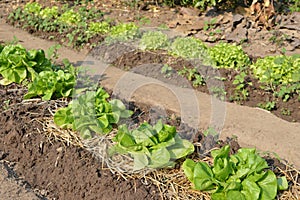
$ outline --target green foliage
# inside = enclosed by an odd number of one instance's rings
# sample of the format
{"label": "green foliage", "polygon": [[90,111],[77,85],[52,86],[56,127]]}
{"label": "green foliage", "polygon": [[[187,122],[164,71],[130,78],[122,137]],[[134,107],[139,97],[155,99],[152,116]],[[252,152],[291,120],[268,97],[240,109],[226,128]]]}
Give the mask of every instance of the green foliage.
{"label": "green foliage", "polygon": [[258,78],[260,83],[262,83],[262,88],[275,92],[275,95],[281,98],[286,101],[290,98],[292,94],[298,94],[299,96],[300,90],[300,54],[296,54],[292,56],[283,55],[269,56],[257,60],[251,67],[255,77]]}
{"label": "green foliage", "polygon": [[245,72],[240,72],[239,74],[235,76],[233,83],[233,85],[236,85],[235,92],[235,97],[234,95],[233,99],[238,101],[242,100],[246,100],[249,95],[249,93],[247,89],[245,88],[249,85],[252,85],[252,82],[248,82],[246,79],[247,75]]}
{"label": "green foliage", "polygon": [[270,111],[274,110],[276,107],[276,102],[272,101],[268,101],[264,103],[259,103],[258,106],[260,108]]}
{"label": "green foliage", "polygon": [[25,48],[20,45],[6,45],[2,50],[0,54],[0,74],[4,77],[0,82],[0,84],[5,85],[10,84],[14,82],[17,83],[21,83],[24,79],[29,78],[32,80],[36,77],[38,73],[42,71],[51,70],[51,64],[49,60],[45,58],[45,54],[43,50],[31,50],[27,51]]}
{"label": "green foliage", "polygon": [[47,7],[43,9],[39,12],[40,16],[44,19],[56,19],[58,17],[59,11],[57,6],[52,6],[54,7],[49,8],[51,7]]}
{"label": "green foliage", "polygon": [[28,91],[26,95],[25,93],[24,99],[29,99],[33,97],[41,96],[43,101],[44,100],[49,100],[55,98],[67,97],[71,96],[76,82],[76,75],[75,68],[69,63],[67,63],[63,68],[59,68],[54,70],[44,71],[40,72],[33,80],[28,86]]}
{"label": "green foliage", "polygon": [[150,31],[145,33],[144,33],[140,41],[140,48],[143,50],[153,50],[164,49],[168,47],[169,46],[169,42],[168,37],[167,35],[159,31]]}
{"label": "green foliage", "polygon": [[161,68],[161,73],[165,75],[164,76],[167,78],[170,77],[173,71],[174,71],[172,67],[166,64]]}
{"label": "green foliage", "polygon": [[93,35],[100,34],[105,34],[109,32],[110,28],[110,24],[108,22],[104,21],[102,22],[92,22],[89,24],[87,32]]}
{"label": "green foliage", "polygon": [[[15,9],[8,17],[8,22],[14,25],[20,26],[24,29],[27,29],[37,31],[43,31],[49,33],[53,32],[57,32],[64,38],[68,38],[69,45],[75,47],[80,47],[84,44],[88,43],[91,38],[95,36],[97,31],[99,31],[99,27],[95,27],[94,20],[101,17],[103,13],[95,8],[88,9],[84,6],[76,6],[69,8],[67,5],[59,9],[57,6],[41,8],[43,7],[37,3],[28,3],[24,6],[29,8],[23,10],[19,8]],[[49,40],[55,38],[54,36],[49,36]],[[67,42],[63,38],[61,42]]]}
{"label": "green foliage", "polygon": [[198,8],[202,10],[206,10],[208,6],[209,7],[214,7],[226,9],[233,8],[237,6],[237,3],[240,1],[234,0],[235,1],[229,0],[164,0],[163,2],[168,5],[171,6],[179,5],[184,6],[192,6]]}
{"label": "green foliage", "polygon": [[121,23],[117,25],[112,27],[110,31],[110,35],[105,39],[109,42],[110,41],[117,40],[124,41],[131,40],[138,37],[140,34],[139,28],[133,23]]}
{"label": "green foliage", "polygon": [[99,134],[105,134],[110,132],[115,124],[117,124],[121,118],[127,118],[132,115],[132,111],[126,110],[125,105],[121,101],[116,99],[107,102],[107,98],[109,98],[109,95],[104,89],[100,88],[96,91],[88,91],[84,94],[80,95],[77,99],[73,99],[68,106],[69,107],[59,109],[54,116],[54,123],[63,128],[71,128],[79,132],[81,137],[85,139],[92,138],[94,133]]}
{"label": "green foliage", "polygon": [[192,81],[192,83],[194,87],[198,87],[201,86],[206,85],[206,83],[204,77],[202,77],[202,75],[198,72],[197,67],[192,68],[188,68],[184,66],[184,68],[182,70],[178,71],[178,74],[185,77],[190,81]]}
{"label": "green foliage", "polygon": [[205,21],[204,24],[203,30],[206,31],[210,30],[211,29],[215,28],[215,27],[217,20],[216,18],[213,18],[209,21]]}
{"label": "green foliage", "polygon": [[39,3],[35,2],[31,2],[33,3],[27,3],[24,7],[24,12],[36,15],[38,15],[42,8],[42,7]]}
{"label": "green foliage", "polygon": [[209,49],[210,60],[211,58],[215,63],[215,67],[220,68],[231,68],[237,70],[241,70],[245,68],[249,65],[250,65],[250,59],[247,54],[243,51],[241,46],[239,46],[232,44],[224,43],[220,43],[216,45],[210,48]]}
{"label": "green foliage", "polygon": [[211,154],[214,160],[213,163],[213,167],[204,162],[195,162],[189,158],[184,162],[182,167],[186,176],[193,184],[193,189],[204,191],[210,191],[212,200],[232,199],[245,200],[265,200],[274,199],[276,196],[278,188],[284,191],[288,186],[285,177],[281,177],[277,179],[275,174],[271,170],[267,170],[268,166],[267,162],[256,153],[255,149],[241,148],[236,154],[229,156],[230,147],[227,145],[218,150],[213,150]]}
{"label": "green foliage", "polygon": [[62,14],[57,20],[61,23],[64,23],[70,25],[75,25],[82,21],[83,20],[81,15],[79,14],[81,13],[76,12],[72,9],[70,9],[63,13]]}
{"label": "green foliage", "polygon": [[202,41],[192,37],[187,37],[183,38],[181,37],[177,37],[171,45],[169,51],[170,54],[180,56],[184,58],[193,59],[205,59],[207,56],[207,48],[205,44]]}
{"label": "green foliage", "polygon": [[132,130],[128,130],[127,126],[125,125],[120,126],[117,134],[113,140],[118,143],[109,150],[111,155],[116,153],[123,154],[129,154],[133,157],[134,161],[134,170],[139,170],[147,167],[150,168],[159,168],[173,166],[176,159],[182,158],[194,152],[194,148],[193,144],[186,140],[180,138],[176,132],[176,127],[164,124],[160,120],[156,125],[152,126],[145,122],[136,129]]}

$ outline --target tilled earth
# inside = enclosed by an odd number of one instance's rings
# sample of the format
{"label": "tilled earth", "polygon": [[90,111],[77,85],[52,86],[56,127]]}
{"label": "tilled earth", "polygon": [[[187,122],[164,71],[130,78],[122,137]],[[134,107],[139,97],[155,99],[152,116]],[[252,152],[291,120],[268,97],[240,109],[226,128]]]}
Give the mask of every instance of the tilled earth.
{"label": "tilled earth", "polygon": [[[81,148],[56,140],[43,131],[42,121],[50,117],[49,108],[55,104],[52,102],[31,101],[26,103],[21,103],[23,94],[22,89],[13,87],[9,88],[5,88],[1,87],[0,91],[1,95],[0,100],[1,107],[0,124],[0,160],[9,162],[11,167],[18,177],[27,181],[31,187],[38,189],[41,197],[47,197],[47,199],[159,199],[159,194],[154,186],[147,186],[142,184],[140,180],[125,181],[124,179],[114,175],[108,170],[102,170],[101,162],[92,156],[92,154]],[[4,106],[8,99],[12,99],[8,107]]]}
{"label": "tilled earth", "polygon": [[[153,185],[144,185],[141,180],[135,179],[126,182],[123,178],[113,174],[107,169],[102,169],[102,163],[90,153],[81,147],[75,146],[58,140],[47,132],[44,128],[42,122],[52,117],[51,111],[56,105],[56,101],[43,102],[37,99],[28,101],[23,101],[22,97],[26,91],[22,86],[12,85],[8,87],[0,87],[0,158],[1,162],[5,162],[7,167],[9,167],[9,172],[14,174],[13,178],[27,182],[27,187],[31,187],[36,193],[37,198],[42,199],[160,199],[159,190]],[[157,67],[147,71],[143,70],[148,68],[135,68],[136,71],[145,75],[168,81],[176,79],[175,74],[170,75],[175,79],[166,78],[161,72],[162,63],[163,64],[171,59],[163,55],[144,52],[135,52],[124,55],[114,62],[115,66],[122,68],[134,67],[149,63],[158,63]],[[171,21],[177,13],[173,11],[163,10],[161,20],[153,20],[157,26],[166,21]],[[135,20],[130,11],[123,12],[113,8],[111,14],[127,21]],[[281,171],[276,168],[284,169],[286,167],[277,161],[279,160],[269,159],[268,161],[272,169],[277,169],[278,174]],[[290,121],[299,121],[300,113],[294,111],[292,116],[281,116]],[[185,64],[188,65],[185,61],[173,60],[171,67],[178,68]],[[295,111],[299,110],[299,102],[293,102],[288,107]],[[269,97],[253,92],[252,96],[256,95],[258,100],[253,105],[265,98]],[[138,14],[144,14],[151,18],[153,13],[138,10]],[[220,72],[226,75],[234,76],[234,72]],[[247,34],[253,37],[253,42],[259,34],[253,35]],[[9,2],[0,0],[0,3],[8,4]],[[261,53],[258,51],[254,51],[255,56]],[[207,92],[207,88],[202,88],[203,92]],[[175,23],[180,27],[181,21]],[[248,101],[243,103],[247,105]]]}

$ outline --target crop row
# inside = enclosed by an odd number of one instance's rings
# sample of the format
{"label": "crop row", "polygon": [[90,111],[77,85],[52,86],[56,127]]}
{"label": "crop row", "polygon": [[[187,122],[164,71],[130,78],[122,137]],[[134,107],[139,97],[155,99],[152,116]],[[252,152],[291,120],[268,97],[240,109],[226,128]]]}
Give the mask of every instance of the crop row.
{"label": "crop row", "polygon": [[[74,90],[75,78],[78,72],[69,62],[65,61],[63,66],[54,65],[45,55],[43,50],[27,50],[20,45],[11,45],[0,46],[0,64],[1,84],[20,83],[27,85],[28,93],[23,97],[28,98],[39,96],[44,100],[75,96],[67,107],[58,109],[54,116],[54,122],[62,128],[67,128],[78,132],[83,139],[88,139],[98,135],[113,134],[113,145],[108,149],[109,155],[120,154],[130,155],[134,161],[133,169],[138,170],[146,168],[157,168],[174,167],[177,160],[186,157],[195,151],[193,143],[181,138],[177,132],[176,127],[164,124],[160,120],[153,126],[144,121],[138,128],[130,129],[125,124],[119,125],[120,120],[128,118],[132,115],[132,111],[127,110],[123,102],[117,99],[107,100],[111,97],[102,87],[92,91],[88,88],[82,88],[78,91]],[[288,183],[285,177],[277,177],[268,167],[267,162],[256,153],[255,149],[241,148],[236,154],[229,156],[229,145],[211,152],[214,161],[212,167],[204,162],[195,162],[190,159],[184,161],[182,167],[187,177],[192,183],[193,189],[212,192],[211,199],[274,199],[277,194],[278,190],[288,189]],[[112,133],[113,129],[117,131],[116,135]]]}
{"label": "crop row", "polygon": [[[234,95],[230,96],[230,100],[235,101],[244,101],[249,99],[249,89],[252,83],[248,77],[258,80],[261,89],[273,95],[273,99],[280,99],[285,102],[292,98],[297,98],[300,102],[300,55],[287,56],[287,55],[268,56],[264,58],[260,58],[253,62],[240,46],[234,44],[220,43],[212,47],[207,47],[202,41],[192,37],[170,39],[163,31],[142,31],[133,23],[125,23],[115,24],[111,21],[104,20],[102,11],[87,8],[80,6],[70,7],[66,6],[59,8],[55,6],[43,8],[40,4],[34,2],[25,4],[24,9],[18,8],[12,12],[8,18],[9,22],[16,25],[18,24],[24,28],[37,31],[50,32],[50,40],[52,34],[57,32],[62,35],[62,39],[68,38],[68,43],[74,47],[82,46],[89,43],[93,46],[102,41],[110,43],[116,40],[126,41],[130,40],[139,41],[139,48],[142,50],[166,50],[170,55],[182,57],[186,59],[196,59],[203,64],[211,66],[218,69],[220,68],[236,70],[238,74],[234,77],[233,83],[235,90]],[[206,85],[207,79],[212,77],[205,77],[200,74],[201,66],[197,66],[193,69],[186,68],[183,65],[183,70],[177,72],[192,82],[194,87]],[[276,101],[259,104],[266,109],[271,110],[276,107]],[[220,95],[223,99],[227,91],[221,91],[220,88],[210,88]],[[221,81],[227,81],[227,77],[223,77]],[[93,43],[93,38],[98,40]],[[221,77],[215,77],[217,80]],[[161,69],[167,71],[168,69]]]}

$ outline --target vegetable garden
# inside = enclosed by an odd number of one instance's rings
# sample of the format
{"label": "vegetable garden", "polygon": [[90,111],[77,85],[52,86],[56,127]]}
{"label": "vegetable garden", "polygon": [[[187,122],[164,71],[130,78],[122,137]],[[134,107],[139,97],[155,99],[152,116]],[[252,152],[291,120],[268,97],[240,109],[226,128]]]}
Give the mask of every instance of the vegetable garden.
{"label": "vegetable garden", "polygon": [[[0,134],[3,146],[0,150],[2,159],[11,162],[10,168],[14,168],[34,188],[38,189],[37,196],[43,199],[71,199],[77,197],[84,199],[104,199],[114,196],[114,189],[91,194],[87,191],[100,189],[102,177],[108,189],[113,184],[131,188],[127,193],[117,190],[115,199],[134,199],[138,198],[157,199],[298,199],[300,194],[299,170],[290,163],[270,155],[265,155],[254,148],[239,147],[238,139],[228,138],[223,141],[218,139],[219,132],[209,127],[204,131],[186,124],[172,110],[167,110],[167,118],[158,114],[154,117],[150,117],[151,111],[150,106],[118,98],[111,89],[102,87],[101,79],[95,81],[88,75],[84,66],[77,67],[67,59],[62,59],[57,53],[61,45],[78,50],[89,49],[91,55],[102,58],[99,51],[112,46],[128,44],[131,49],[108,63],[114,67],[131,71],[148,60],[161,64],[158,75],[166,81],[176,77],[183,77],[190,85],[192,89],[209,94],[221,101],[262,108],[290,122],[300,122],[300,54],[287,55],[285,51],[280,55],[275,55],[258,58],[250,57],[243,49],[241,44],[229,43],[221,41],[211,46],[192,36],[185,37],[181,36],[170,37],[165,27],[160,27],[154,31],[145,29],[133,22],[126,23],[105,18],[105,13],[92,7],[93,2],[83,2],[75,1],[72,5],[64,2],[47,3],[43,2],[31,2],[20,6],[7,13],[7,23],[52,41],[59,43],[46,51],[41,49],[27,49],[17,41],[3,41],[0,45],[0,89],[4,95],[1,99],[1,122],[3,130]],[[61,185],[55,183],[51,174],[58,176],[68,176]],[[78,176],[70,186],[59,188],[68,181],[72,182],[72,172],[77,170]],[[67,170],[69,174],[57,168],[72,164],[74,160],[74,167]],[[31,178],[29,169],[34,169],[41,175]],[[86,176],[93,179],[94,183],[79,182]],[[11,153],[21,154],[26,151],[24,158],[14,157]],[[44,171],[50,174],[39,180]],[[16,126],[12,130],[5,125]],[[32,159],[27,164],[26,156]],[[40,171],[35,166],[45,167]],[[176,3],[169,1],[169,6]],[[47,163],[52,165],[48,170]],[[136,195],[128,196],[135,191]],[[221,84],[225,87],[215,87]]]}

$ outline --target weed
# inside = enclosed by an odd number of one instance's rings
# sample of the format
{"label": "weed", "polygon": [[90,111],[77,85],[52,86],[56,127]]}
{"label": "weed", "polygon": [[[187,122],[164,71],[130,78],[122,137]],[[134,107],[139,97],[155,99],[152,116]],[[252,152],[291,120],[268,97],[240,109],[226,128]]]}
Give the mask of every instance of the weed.
{"label": "weed", "polygon": [[269,101],[265,103],[260,103],[259,102],[258,107],[266,110],[271,111],[275,109],[276,109],[276,102],[272,101]]}
{"label": "weed", "polygon": [[291,114],[291,113],[290,109],[286,108],[282,108],[281,110],[281,114],[286,116],[290,116]]}
{"label": "weed", "polygon": [[168,78],[172,75],[173,71],[174,71],[172,67],[166,64],[161,68],[161,73],[164,74],[165,77]]}

